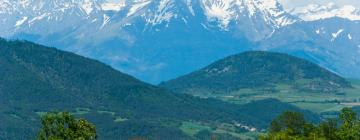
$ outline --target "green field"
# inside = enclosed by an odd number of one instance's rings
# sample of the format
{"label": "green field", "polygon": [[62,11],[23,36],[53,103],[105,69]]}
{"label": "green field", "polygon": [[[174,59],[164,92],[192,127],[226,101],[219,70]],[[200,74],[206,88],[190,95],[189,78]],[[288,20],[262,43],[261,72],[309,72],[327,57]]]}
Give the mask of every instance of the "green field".
{"label": "green field", "polygon": [[224,138],[224,137],[228,138],[230,137],[234,139],[241,139],[254,140],[262,133],[256,132],[240,132],[238,131],[238,127],[235,126],[230,124],[212,124],[196,122],[183,122],[179,128],[186,134],[194,138],[203,138],[205,137],[201,137],[201,133],[206,132],[204,131],[212,133],[211,137],[212,136],[216,136],[219,138]]}
{"label": "green field", "polygon": [[249,89],[242,89],[231,93],[227,95],[213,95],[210,97],[216,98],[230,102],[238,104],[243,104],[258,100],[266,99],[269,98],[273,98],[278,99],[284,102],[290,103],[304,109],[310,110],[317,113],[322,113],[327,112],[338,111],[342,109],[343,107],[347,107],[360,106],[360,80],[349,80],[352,84],[353,88],[340,89],[337,93],[330,93],[304,92],[292,90],[291,86],[285,85],[277,85],[275,88],[276,92],[268,92],[259,90]]}

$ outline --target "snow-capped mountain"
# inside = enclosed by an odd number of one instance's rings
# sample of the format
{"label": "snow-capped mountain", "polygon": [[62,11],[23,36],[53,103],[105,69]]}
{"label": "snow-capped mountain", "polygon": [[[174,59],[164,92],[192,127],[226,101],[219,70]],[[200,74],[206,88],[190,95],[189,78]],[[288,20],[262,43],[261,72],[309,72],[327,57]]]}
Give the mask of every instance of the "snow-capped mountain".
{"label": "snow-capped mountain", "polygon": [[[102,0],[54,0],[50,1],[42,0],[0,0],[0,17],[2,17],[2,23],[7,26],[1,28],[2,36],[7,36],[22,32],[29,32],[43,34],[53,33],[64,29],[91,23],[101,19],[100,25],[105,26],[109,21],[113,20],[126,26],[130,24],[135,24],[138,20],[133,19],[142,19],[147,28],[164,23],[166,27],[173,20],[181,20],[185,24],[192,18],[205,18],[199,24],[203,24],[204,28],[218,27],[220,30],[227,31],[233,30],[245,32],[245,34],[249,39],[256,40],[260,40],[270,35],[276,29],[293,23],[298,20],[285,12],[280,4],[275,0],[132,0],[122,1],[119,3],[107,3]],[[114,11],[116,16],[108,15],[109,11]],[[51,26],[44,29],[44,23]],[[47,33],[38,31],[47,30]],[[41,29],[36,27],[41,25]]]}
{"label": "snow-capped mountain", "polygon": [[10,36],[19,33],[28,33],[42,35],[47,35],[63,31],[69,28],[77,28],[80,24],[92,19],[96,14],[100,13],[101,6],[99,5],[100,1],[90,0],[53,0],[49,1],[39,0],[0,0],[0,15],[2,27],[0,28],[1,36]]}
{"label": "snow-capped mountain", "polygon": [[136,76],[147,81],[156,82],[186,73],[205,65],[222,57],[248,49],[250,42],[257,41],[268,38],[277,30],[282,27],[295,23],[298,19],[284,11],[282,5],[275,0],[124,0],[119,3],[110,3],[100,0],[0,0],[1,9],[0,14],[1,19],[0,36],[4,37],[25,39],[52,46],[104,61],[121,70]]}
{"label": "snow-capped mountain", "polygon": [[[346,33],[352,44],[360,44],[358,36],[352,29],[359,25],[354,23],[353,28],[335,29],[325,28],[326,23],[319,24],[315,30],[306,26],[298,26],[310,22],[301,15],[301,10],[295,9],[290,15],[277,0],[123,0],[118,3],[109,3],[103,0],[0,0],[0,37],[25,39],[69,51],[100,60],[122,71],[149,82],[156,83],[190,72],[226,56],[248,50],[260,49],[277,50],[280,46],[284,46],[282,50],[293,52],[288,46],[279,43],[287,40],[287,45],[303,41],[313,42],[313,49],[319,49],[321,45],[324,52],[332,49],[324,47],[328,45],[337,46]],[[340,68],[348,63],[338,58],[345,54],[336,53],[337,57],[330,57],[323,53],[315,59],[328,58],[320,64],[347,76],[345,68]],[[295,31],[299,37],[290,38],[287,34]],[[308,46],[298,46],[297,50],[308,50]],[[302,12],[304,14],[311,14],[313,10]],[[338,22],[356,22],[334,19]],[[315,35],[313,39],[307,41],[307,37]],[[334,62],[338,65],[326,65]],[[355,51],[351,49],[354,54],[350,56],[355,56]],[[308,23],[315,25],[315,21]],[[302,39],[291,42],[297,38]],[[353,10],[352,14],[357,12]]]}
{"label": "snow-capped mountain", "polygon": [[298,7],[294,9],[289,10],[289,12],[297,16],[306,21],[312,21],[329,18],[336,17],[344,18],[350,20],[360,20],[360,9],[351,5],[348,5],[340,7],[338,6],[334,3],[330,3],[326,5],[311,4],[307,6],[302,7]]}

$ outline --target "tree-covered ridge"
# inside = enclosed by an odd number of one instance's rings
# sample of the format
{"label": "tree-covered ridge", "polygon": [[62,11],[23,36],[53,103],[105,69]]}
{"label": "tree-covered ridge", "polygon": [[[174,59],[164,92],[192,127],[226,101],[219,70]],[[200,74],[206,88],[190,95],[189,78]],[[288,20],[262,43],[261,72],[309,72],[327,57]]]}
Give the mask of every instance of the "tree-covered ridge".
{"label": "tree-covered ridge", "polygon": [[[130,76],[117,71],[110,67],[97,61],[66,52],[25,41],[9,41],[0,39],[0,123],[0,139],[28,139],[34,137],[39,128],[40,116],[45,112],[54,111],[68,111],[78,116],[83,117],[97,125],[98,138],[110,139],[129,138],[136,136],[145,136],[151,139],[165,139],[169,137],[175,137],[179,139],[197,139],[184,133],[180,128],[184,122],[193,122],[200,123],[215,127],[220,124],[230,125],[235,128],[234,131],[243,130],[242,128],[235,127],[237,123],[258,128],[263,128],[267,126],[268,120],[252,114],[247,110],[241,109],[240,105],[229,104],[215,99],[202,99],[186,95],[176,94],[155,86],[144,83]],[[264,107],[257,107],[253,110],[262,110]],[[267,109],[268,114],[277,113]],[[283,111],[289,108],[284,105]],[[279,102],[279,104],[287,104]]]}
{"label": "tree-covered ridge", "polygon": [[351,87],[351,84],[341,77],[317,65],[305,60],[281,53],[257,51],[250,51],[227,57],[212,64],[200,70],[167,82],[160,84],[160,86],[182,92],[191,93],[192,91],[199,92],[227,93],[239,90],[240,89],[248,89],[265,90],[269,91],[274,90],[277,85],[289,85],[292,89],[300,91],[321,92],[336,92],[342,88],[347,88]]}

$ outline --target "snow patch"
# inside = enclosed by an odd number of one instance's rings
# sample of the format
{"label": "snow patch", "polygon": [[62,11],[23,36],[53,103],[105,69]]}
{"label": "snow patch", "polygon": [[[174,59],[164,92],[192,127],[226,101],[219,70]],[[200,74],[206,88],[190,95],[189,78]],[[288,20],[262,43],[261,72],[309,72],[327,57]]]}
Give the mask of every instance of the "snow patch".
{"label": "snow patch", "polygon": [[192,4],[192,0],[187,0],[187,2],[186,2],[189,10],[192,15],[195,16],[195,14]]}
{"label": "snow patch", "polygon": [[110,21],[110,17],[105,14],[103,16],[103,22],[100,28],[100,29],[104,28],[106,24]]}
{"label": "snow patch", "polygon": [[133,5],[132,6],[127,14],[127,17],[131,16],[137,12],[139,10],[140,10],[146,6],[151,3],[151,0],[139,0],[135,1],[135,4]]}
{"label": "snow patch", "polygon": [[341,29],[339,30],[335,33],[332,33],[332,37],[333,37],[331,41],[334,41],[344,30],[345,29]]}
{"label": "snow patch", "polygon": [[169,22],[175,15],[171,10],[174,6],[174,5],[171,0],[161,0],[157,8],[157,10],[155,14],[153,19],[147,21],[153,25],[160,24],[164,22],[164,21]]}
{"label": "snow patch", "polygon": [[221,22],[221,27],[224,29],[226,29],[231,20],[235,11],[231,10],[230,0],[221,1],[217,0],[217,1],[208,0],[204,0],[203,3],[205,14],[209,19],[210,20],[217,20]]}
{"label": "snow patch", "polygon": [[121,10],[126,6],[125,1],[121,1],[118,3],[103,3],[101,6],[102,10],[107,11],[117,11],[117,12]]}
{"label": "snow patch", "polygon": [[25,21],[29,18],[27,17],[22,17],[20,20],[16,21],[15,27],[18,27],[25,23]]}
{"label": "snow patch", "polygon": [[39,16],[37,16],[31,19],[29,22],[30,26],[32,23],[33,25],[35,21],[40,20],[44,18],[49,15],[51,14],[49,13],[45,13]]}
{"label": "snow patch", "polygon": [[93,8],[93,4],[91,0],[85,0],[83,4],[81,6],[82,10],[83,9],[87,15],[90,15],[91,13],[94,9]]}

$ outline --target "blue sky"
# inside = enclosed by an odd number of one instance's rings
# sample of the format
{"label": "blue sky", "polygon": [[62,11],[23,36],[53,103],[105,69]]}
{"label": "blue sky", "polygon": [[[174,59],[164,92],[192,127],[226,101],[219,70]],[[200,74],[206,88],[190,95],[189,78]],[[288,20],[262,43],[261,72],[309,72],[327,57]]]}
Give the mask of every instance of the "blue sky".
{"label": "blue sky", "polygon": [[[344,5],[353,5],[357,7],[360,7],[360,0],[279,0],[284,6],[286,8],[293,8],[299,6],[303,6],[312,3],[322,4],[326,4],[332,2],[336,3],[336,4],[341,6]],[[121,0],[107,0],[113,2],[117,2]]]}

